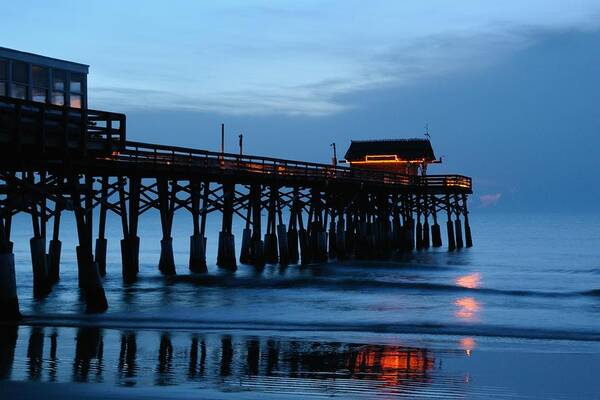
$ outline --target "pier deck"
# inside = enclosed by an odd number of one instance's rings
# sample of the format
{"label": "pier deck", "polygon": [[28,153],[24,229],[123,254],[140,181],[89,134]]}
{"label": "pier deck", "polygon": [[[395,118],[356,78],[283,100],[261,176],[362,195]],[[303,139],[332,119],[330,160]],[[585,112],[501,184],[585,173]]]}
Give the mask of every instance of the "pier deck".
{"label": "pier deck", "polygon": [[[218,238],[217,266],[235,270],[238,261],[261,267],[266,263],[288,264],[322,262],[330,258],[388,258],[396,253],[442,246],[442,236],[437,214],[446,212],[447,243],[449,250],[472,245],[466,198],[473,192],[471,178],[460,175],[439,175],[419,176],[266,157],[225,153],[164,145],[127,141],[125,131],[126,119],[124,114],[70,108],[0,97],[0,287],[0,306],[6,319],[19,314],[14,283],[14,261],[10,236],[12,216],[19,212],[31,214],[33,235],[30,242],[35,297],[44,297],[60,277],[60,217],[63,212],[73,211],[77,220],[79,284],[90,311],[103,311],[108,307],[102,286],[102,277],[106,272],[106,248],[106,216],[109,211],[120,216],[123,234],[121,240],[122,272],[125,283],[135,281],[139,268],[139,248],[138,221],[140,214],[156,208],[161,216],[162,241],[158,268],[165,275],[176,274],[171,237],[174,212],[184,210],[192,215],[193,234],[190,239],[189,269],[195,273],[207,272],[206,240],[206,218],[209,213],[219,212],[223,219]],[[232,222],[235,215],[245,221],[239,258],[236,254]],[[98,232],[94,247],[93,231]],[[52,222],[52,235],[46,226]]]}

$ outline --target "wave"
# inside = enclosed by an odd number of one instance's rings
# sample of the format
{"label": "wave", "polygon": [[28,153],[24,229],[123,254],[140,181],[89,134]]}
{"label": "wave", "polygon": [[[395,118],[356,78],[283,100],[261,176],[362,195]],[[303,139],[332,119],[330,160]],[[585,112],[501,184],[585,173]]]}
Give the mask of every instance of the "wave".
{"label": "wave", "polygon": [[594,297],[600,297],[600,289],[593,289],[595,290],[583,291],[579,293],[582,295]]}
{"label": "wave", "polygon": [[[201,286],[212,287],[257,289],[276,289],[313,288],[346,291],[359,290],[379,290],[383,289],[414,290],[440,292],[484,294],[512,296],[558,298],[584,296],[596,297],[600,296],[600,289],[581,291],[563,292],[484,288],[470,288],[449,284],[425,282],[413,282],[387,281],[367,279],[343,279],[315,277],[305,278],[287,278],[283,279],[269,278],[250,278],[227,276],[180,275],[166,278],[169,283],[188,283]],[[163,276],[155,279],[164,280]]]}
{"label": "wave", "polygon": [[600,342],[600,331],[588,330],[567,330],[540,328],[517,327],[494,325],[474,325],[430,323],[358,323],[338,322],[334,323],[322,322],[301,322],[238,320],[233,321],[213,319],[203,319],[148,316],[140,315],[67,315],[54,314],[41,316],[25,316],[20,325],[68,327],[87,327],[91,326],[114,329],[185,330],[237,330],[256,331],[275,330],[285,332],[295,331],[302,332],[321,332],[325,333],[360,332],[392,334],[416,334],[458,336],[472,336],[525,339],[579,341]]}

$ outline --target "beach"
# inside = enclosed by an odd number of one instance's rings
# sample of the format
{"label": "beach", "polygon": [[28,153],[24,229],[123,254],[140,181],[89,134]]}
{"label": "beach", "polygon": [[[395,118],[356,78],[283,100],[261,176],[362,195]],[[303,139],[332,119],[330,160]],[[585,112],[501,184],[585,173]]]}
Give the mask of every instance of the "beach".
{"label": "beach", "polygon": [[[600,365],[600,297],[597,284],[600,272],[597,225],[600,217],[484,213],[473,220],[476,246],[459,251],[431,250],[401,255],[386,261],[350,261],[286,267],[267,265],[263,270],[241,264],[236,272],[225,272],[210,264],[208,275],[189,274],[186,263],[187,249],[185,241],[174,243],[178,275],[167,279],[157,271],[159,233],[151,228],[157,222],[151,214],[140,225],[147,228],[141,247],[140,279],[133,285],[124,285],[119,272],[118,229],[109,231],[108,273],[104,283],[110,308],[106,314],[88,315],[76,288],[77,275],[74,254],[66,236],[60,281],[46,299],[33,300],[26,238],[31,233],[25,219],[13,225],[19,294],[24,319],[20,325],[1,327],[0,390],[10,398],[98,398],[366,398],[598,398],[600,384],[595,377]],[[209,260],[214,260],[216,239],[208,238]],[[175,237],[186,237],[185,223],[173,225],[182,229]]]}

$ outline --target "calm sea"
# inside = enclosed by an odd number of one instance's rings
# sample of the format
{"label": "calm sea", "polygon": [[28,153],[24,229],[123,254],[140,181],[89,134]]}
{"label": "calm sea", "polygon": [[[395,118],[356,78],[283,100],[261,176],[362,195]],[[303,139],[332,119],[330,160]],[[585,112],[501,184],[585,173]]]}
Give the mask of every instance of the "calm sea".
{"label": "calm sea", "polygon": [[[14,389],[35,381],[39,388],[52,381],[93,397],[85,382],[96,382],[107,388],[124,388],[129,396],[169,397],[206,396],[218,398],[312,397],[482,397],[597,398],[600,388],[595,376],[600,366],[600,216],[581,215],[491,214],[474,212],[471,216],[475,247],[450,253],[443,249],[417,252],[388,261],[354,261],[287,267],[268,265],[262,270],[242,264],[234,274],[215,267],[217,220],[208,223],[208,275],[190,275],[187,264],[191,217],[179,214],[175,219],[173,236],[178,276],[166,279],[158,271],[160,228],[156,214],[141,218],[141,258],[139,282],[125,287],[121,280],[118,218],[109,219],[108,272],[104,284],[111,310],[102,315],[85,315],[77,286],[73,221],[65,217],[62,235],[63,245],[61,280],[45,300],[33,300],[28,241],[32,233],[28,218],[18,217],[13,227],[18,289],[22,312],[31,318],[19,328],[3,328],[0,377]],[[242,225],[236,233],[238,251]]]}

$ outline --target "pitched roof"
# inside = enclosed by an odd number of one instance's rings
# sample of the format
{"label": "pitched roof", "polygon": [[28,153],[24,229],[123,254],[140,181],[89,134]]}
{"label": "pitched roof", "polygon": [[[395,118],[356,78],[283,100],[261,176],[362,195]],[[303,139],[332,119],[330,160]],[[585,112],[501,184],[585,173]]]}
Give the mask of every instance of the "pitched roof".
{"label": "pitched roof", "polygon": [[364,160],[366,155],[396,155],[401,159],[424,159],[428,161],[434,161],[435,157],[430,141],[426,139],[414,138],[410,139],[376,140],[371,140],[351,141],[351,144],[345,155],[345,159],[349,161]]}

